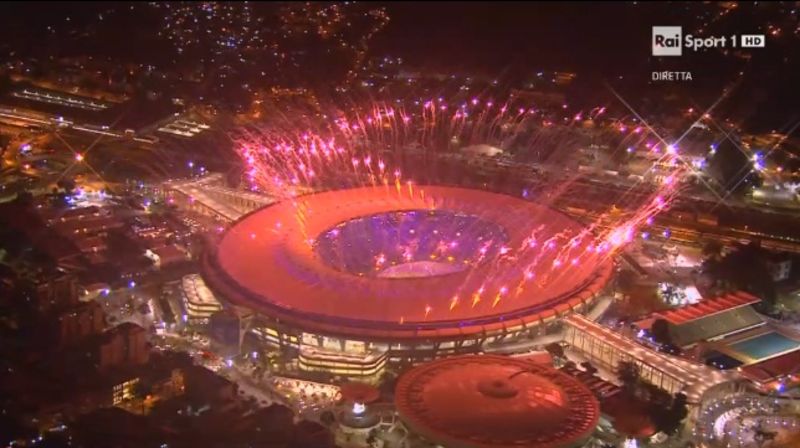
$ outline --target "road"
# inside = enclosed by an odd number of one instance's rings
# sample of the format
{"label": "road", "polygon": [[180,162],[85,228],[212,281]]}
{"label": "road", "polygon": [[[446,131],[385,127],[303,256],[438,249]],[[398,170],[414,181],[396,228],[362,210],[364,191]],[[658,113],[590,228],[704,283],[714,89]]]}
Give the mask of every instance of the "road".
{"label": "road", "polygon": [[26,113],[14,108],[4,107],[0,107],[0,119],[20,127],[37,127],[46,129],[53,128],[71,129],[81,133],[85,133],[96,136],[103,136],[124,139],[130,139],[138,143],[151,144],[157,143],[153,139],[129,136],[123,132],[88,124],[75,123],[44,114],[36,114]]}

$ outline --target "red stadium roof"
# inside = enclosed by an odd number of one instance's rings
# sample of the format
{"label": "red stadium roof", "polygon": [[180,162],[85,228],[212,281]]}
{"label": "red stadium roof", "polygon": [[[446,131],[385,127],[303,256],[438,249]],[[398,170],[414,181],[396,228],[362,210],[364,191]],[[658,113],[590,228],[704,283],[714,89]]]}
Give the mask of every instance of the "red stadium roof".
{"label": "red stadium roof", "polygon": [[549,366],[499,355],[477,355],[446,358],[418,366],[401,376],[395,391],[395,404],[400,417],[411,430],[438,444],[462,448],[503,448],[517,447],[556,448],[582,446],[594,430],[600,417],[599,403],[590,390],[578,380]]}
{"label": "red stadium roof", "polygon": [[[508,247],[522,247],[535,229],[538,242],[560,234],[580,235],[584,230],[577,222],[549,208],[509,196],[482,191],[457,188],[428,186],[415,188],[412,195],[405,187],[398,192],[393,187],[373,187],[318,193],[263,208],[244,217],[230,228],[204,263],[204,277],[211,287],[233,303],[255,309],[264,315],[314,331],[326,333],[391,338],[428,338],[451,337],[524,325],[535,325],[558,314],[565,314],[594,298],[610,277],[612,265],[607,253],[597,254],[578,244],[573,247],[514,254],[497,262],[480,264],[460,272],[422,278],[382,278],[358,276],[332,268],[313,250],[313,239],[335,226],[356,218],[401,210],[444,210],[477,216],[503,226],[508,236]],[[576,257],[576,264],[564,263],[560,268],[552,268],[555,258]],[[534,280],[526,281],[525,272],[535,261]],[[484,290],[477,302],[473,302],[475,291]]]}
{"label": "red stadium roof", "polygon": [[757,303],[762,300],[748,293],[741,291],[709,299],[703,300],[694,304],[671,310],[661,312],[657,313],[663,318],[674,325],[678,325],[736,308]]}

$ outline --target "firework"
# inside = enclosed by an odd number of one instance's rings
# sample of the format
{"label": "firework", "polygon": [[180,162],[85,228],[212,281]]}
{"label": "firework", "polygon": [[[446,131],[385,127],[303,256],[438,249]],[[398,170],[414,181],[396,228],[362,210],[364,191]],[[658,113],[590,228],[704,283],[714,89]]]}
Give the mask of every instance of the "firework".
{"label": "firework", "polygon": [[[299,118],[241,131],[234,138],[245,168],[245,178],[252,188],[293,204],[299,231],[310,245],[315,244],[317,235],[310,235],[304,225],[308,217],[299,196],[310,191],[362,187],[383,187],[386,196],[425,198],[425,186],[417,186],[401,161],[407,156],[426,157],[448,157],[454,155],[452,141],[462,146],[509,141],[542,127],[543,117],[533,108],[479,98],[453,105],[440,97],[420,100],[418,106],[408,108],[377,104],[347,113],[337,111],[329,121]],[[493,308],[530,287],[545,287],[585,265],[602,263],[635,238],[656,214],[666,209],[679,192],[686,170],[676,146],[664,145],[667,149],[655,163],[673,169],[666,179],[639,204],[629,204],[624,215],[605,214],[582,228],[564,228],[562,232],[538,235],[541,224],[523,220],[514,223],[528,236],[514,247],[492,238],[465,251],[447,250],[465,243],[457,238],[456,225],[418,229],[420,235],[402,238],[403,245],[388,248],[370,241],[369,265],[360,266],[359,275],[367,275],[371,267],[380,272],[388,265],[426,260],[447,260],[473,267],[481,264],[490,267],[479,272],[483,279],[473,279],[469,273],[464,283],[475,290],[460,290],[443,305],[451,310],[488,304]],[[503,277],[509,266],[524,274],[498,286],[495,279]],[[639,126],[623,129],[644,143],[648,137]],[[430,315],[434,305],[426,304],[422,312],[425,319]],[[557,182],[549,188],[556,193],[565,186]],[[477,232],[470,239],[477,242]]]}

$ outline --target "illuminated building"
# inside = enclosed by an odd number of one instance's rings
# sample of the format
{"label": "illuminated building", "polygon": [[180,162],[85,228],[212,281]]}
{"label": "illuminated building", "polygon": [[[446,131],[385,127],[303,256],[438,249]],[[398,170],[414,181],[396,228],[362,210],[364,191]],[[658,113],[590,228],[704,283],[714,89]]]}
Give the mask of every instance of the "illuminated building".
{"label": "illuminated building", "polygon": [[113,386],[112,405],[117,406],[136,397],[136,386],[140,380],[137,376],[137,378],[133,378]]}
{"label": "illuminated building", "polygon": [[[302,196],[303,220],[297,219],[297,204],[288,200],[250,213],[232,225],[214,249],[203,259],[203,278],[219,298],[241,308],[252,310],[257,314],[248,328],[270,345],[299,348],[301,368],[367,376],[379,373],[385,363],[428,360],[452,354],[482,352],[483,344],[511,342],[541,334],[547,326],[576,311],[586,311],[612,274],[609,255],[576,240],[567,248],[558,249],[554,242],[558,233],[580,234],[583,228],[577,222],[549,208],[509,196],[469,189],[426,186],[421,194],[389,193],[381,187],[326,192]],[[528,229],[539,224],[535,241]],[[541,240],[542,250],[525,250],[536,245]]]}
{"label": "illuminated building", "polygon": [[792,258],[786,254],[771,254],[767,262],[767,265],[770,272],[772,281],[778,282],[789,280],[792,269]]}
{"label": "illuminated building", "polygon": [[155,267],[159,269],[163,267],[182,262],[188,261],[190,258],[187,252],[182,248],[176,245],[164,245],[166,246],[157,247],[146,250],[144,255],[153,262]]}
{"label": "illuminated building", "polygon": [[388,357],[386,352],[361,353],[353,354],[345,352],[333,352],[324,350],[320,350],[310,347],[301,346],[298,358],[299,367],[303,370],[310,371],[326,371],[337,375],[350,376],[364,376],[377,378],[383,373]]}
{"label": "illuminated building", "polygon": [[719,341],[736,334],[764,326],[766,322],[751,306],[760,303],[760,299],[743,291],[738,291],[703,300],[696,303],[664,311],[654,313],[646,319],[635,323],[638,328],[649,331],[655,320],[662,319],[666,321],[672,344],[685,350],[693,348],[711,341]]}
{"label": "illuminated building", "polygon": [[216,299],[213,294],[205,284],[200,276],[196,274],[192,274],[183,277],[181,281],[182,291],[182,295],[188,319],[193,321],[195,320],[204,321],[208,319],[215,313],[222,310],[222,306]]}

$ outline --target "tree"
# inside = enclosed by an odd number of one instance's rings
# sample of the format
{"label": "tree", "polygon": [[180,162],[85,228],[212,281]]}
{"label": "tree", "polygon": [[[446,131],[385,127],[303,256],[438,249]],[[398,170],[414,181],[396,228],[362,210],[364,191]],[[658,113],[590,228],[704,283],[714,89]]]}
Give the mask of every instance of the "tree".
{"label": "tree", "polygon": [[639,385],[641,380],[641,371],[639,365],[630,361],[621,361],[617,367],[617,375],[619,379],[623,384],[624,389],[631,393],[635,392]]}
{"label": "tree", "polygon": [[714,287],[719,288],[725,288],[724,281],[722,275],[721,264],[721,260],[712,258],[707,258],[702,261],[701,266],[701,272],[707,276],[713,281]]}
{"label": "tree", "polygon": [[585,361],[580,363],[580,365],[585,371],[591,375],[595,375],[598,371],[598,370],[592,363],[588,361]]}
{"label": "tree", "polygon": [[134,385],[133,392],[135,399],[139,400],[141,404],[141,409],[142,413],[146,413],[145,406],[145,401],[150,394],[152,394],[153,389],[153,385],[149,381],[141,380]]}
{"label": "tree", "polygon": [[552,357],[557,359],[564,358],[565,355],[563,347],[559,344],[554,342],[546,345],[545,349]]}
{"label": "tree", "polygon": [[679,392],[677,393],[676,393],[673,400],[673,405],[672,403],[673,408],[679,408],[684,407],[686,406],[688,402],[688,398],[684,393],[680,392]]}
{"label": "tree", "polygon": [[681,426],[684,420],[688,415],[687,398],[685,394],[681,393],[676,393],[668,407],[658,406],[651,406],[651,418],[657,430],[669,435],[675,433]]}
{"label": "tree", "polygon": [[19,204],[25,205],[29,205],[31,204],[33,200],[33,194],[27,191],[21,191],[17,193],[16,200]]}
{"label": "tree", "polygon": [[327,411],[323,411],[320,415],[320,421],[323,425],[330,426],[332,425],[337,421],[333,412],[329,410],[325,410]]}
{"label": "tree", "polygon": [[6,148],[11,141],[11,137],[8,135],[0,133],[0,153],[2,153]]}
{"label": "tree", "polygon": [[62,188],[67,195],[71,195],[76,187],[76,184],[74,180],[69,178],[64,178],[59,180],[58,180],[56,184],[58,188]]}
{"label": "tree", "polygon": [[367,445],[371,447],[376,446],[377,442],[377,432],[374,428],[369,431],[368,436],[366,440]]}
{"label": "tree", "polygon": [[674,434],[680,428],[684,418],[688,415],[688,411],[684,405],[684,410],[677,410],[670,408],[665,409],[661,406],[651,405],[649,412],[652,421],[657,431],[662,432],[665,434]]}
{"label": "tree", "polygon": [[718,259],[714,258],[708,258],[704,260],[702,270],[707,275],[713,280],[716,287],[723,290],[732,289],[739,289],[747,291],[762,299],[760,306],[764,312],[771,312],[777,299],[777,292],[773,281],[768,262],[768,253],[756,243],[751,243],[746,245],[738,245],[730,252]]}
{"label": "tree", "polygon": [[777,436],[777,432],[765,430],[763,427],[763,422],[759,421],[754,429],[754,439],[760,448],[762,446],[768,441],[773,441]]}
{"label": "tree", "polygon": [[734,141],[732,136],[719,144],[714,155],[709,162],[709,173],[727,192],[731,193],[743,191],[746,187],[759,186],[762,180],[754,169],[750,157],[741,149],[742,145],[738,140]]}
{"label": "tree", "polygon": [[650,329],[650,333],[656,343],[663,345],[671,345],[672,341],[670,331],[669,324],[666,320],[662,318],[657,318],[653,323]]}
{"label": "tree", "polygon": [[393,396],[393,395],[397,381],[397,376],[389,372],[386,372],[382,374],[379,386],[379,390],[384,397],[389,397]]}
{"label": "tree", "polygon": [[718,267],[717,280],[739,289],[747,291],[761,298],[762,302],[760,306],[764,312],[768,312],[772,310],[777,299],[777,293],[767,261],[767,252],[755,243],[738,246],[732,251],[721,259]]}
{"label": "tree", "polygon": [[638,278],[636,273],[632,271],[628,270],[622,270],[617,276],[616,280],[617,288],[624,294],[629,294],[632,289],[636,286],[637,280]]}
{"label": "tree", "polygon": [[118,229],[109,231],[107,235],[107,241],[108,251],[116,256],[117,263],[122,264],[122,260],[126,263],[138,262],[141,267],[147,266],[149,264],[143,254],[144,251],[139,247],[138,243],[128,236],[124,231]]}
{"label": "tree", "polygon": [[140,399],[144,399],[145,398],[152,393],[152,385],[148,382],[140,380],[134,385],[134,389],[133,391],[135,396]]}
{"label": "tree", "polygon": [[723,249],[723,245],[715,240],[709,240],[703,245],[702,252],[704,259],[713,259],[717,260],[721,258]]}
{"label": "tree", "polygon": [[670,410],[670,414],[673,419],[674,424],[676,430],[679,426],[688,415],[689,413],[687,403],[688,403],[687,396],[681,392],[675,394]]}

